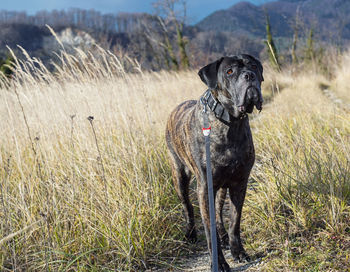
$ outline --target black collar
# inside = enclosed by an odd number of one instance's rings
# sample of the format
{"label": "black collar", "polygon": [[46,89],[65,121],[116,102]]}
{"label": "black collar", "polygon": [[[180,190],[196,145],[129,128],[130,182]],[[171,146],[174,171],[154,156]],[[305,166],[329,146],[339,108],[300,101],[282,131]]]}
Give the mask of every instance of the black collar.
{"label": "black collar", "polygon": [[234,118],[234,117],[230,115],[228,111],[224,108],[222,104],[214,98],[212,94],[210,89],[208,89],[203,95],[200,99],[202,104],[207,105],[210,109],[215,115],[218,119],[227,123],[230,123]]}

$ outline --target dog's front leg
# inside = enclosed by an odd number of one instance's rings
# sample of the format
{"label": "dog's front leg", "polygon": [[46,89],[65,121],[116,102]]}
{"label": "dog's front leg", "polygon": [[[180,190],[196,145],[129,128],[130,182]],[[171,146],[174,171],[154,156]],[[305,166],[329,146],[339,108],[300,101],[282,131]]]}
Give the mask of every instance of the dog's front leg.
{"label": "dog's front leg", "polygon": [[240,223],[243,204],[246,192],[247,184],[247,179],[243,180],[237,185],[229,188],[229,193],[231,201],[231,218],[229,226],[229,239],[230,249],[234,260],[240,262],[245,261],[249,261],[249,257],[246,253],[243,247],[240,236]]}
{"label": "dog's front leg", "polygon": [[[208,249],[210,253],[211,256],[212,252],[212,249],[210,231],[210,221],[209,210],[208,191],[208,187],[206,182],[207,181],[202,179],[201,182],[197,182],[197,190],[200,209],[202,219],[205,231],[207,241]],[[230,268],[225,259],[223,253],[221,249],[219,236],[217,233],[217,247],[218,255],[219,271],[221,271],[226,272],[231,271]],[[214,191],[214,196],[216,195],[216,191]]]}

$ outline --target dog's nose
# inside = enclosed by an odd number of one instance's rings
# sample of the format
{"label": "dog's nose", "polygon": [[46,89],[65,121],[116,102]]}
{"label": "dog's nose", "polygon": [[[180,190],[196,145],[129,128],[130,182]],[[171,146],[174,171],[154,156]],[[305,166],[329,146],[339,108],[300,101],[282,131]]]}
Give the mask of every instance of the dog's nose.
{"label": "dog's nose", "polygon": [[255,79],[255,74],[252,72],[248,71],[244,73],[244,77],[246,81],[254,81]]}

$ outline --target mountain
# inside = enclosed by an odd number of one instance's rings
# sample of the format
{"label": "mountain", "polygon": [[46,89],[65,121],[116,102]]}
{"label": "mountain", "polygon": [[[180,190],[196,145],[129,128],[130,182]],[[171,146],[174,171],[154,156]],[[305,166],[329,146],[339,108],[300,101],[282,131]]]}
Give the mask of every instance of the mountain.
{"label": "mountain", "polygon": [[195,25],[203,31],[228,31],[236,34],[244,33],[249,36],[263,38],[265,35],[266,13],[269,16],[274,36],[279,37],[291,37],[293,34],[293,30],[296,24],[296,18],[298,17],[298,24],[301,30],[307,32],[312,27],[318,38],[324,40],[342,42],[350,40],[350,0],[279,0],[281,1],[269,2],[259,6],[246,2],[241,2],[225,10],[220,10],[211,14]]}

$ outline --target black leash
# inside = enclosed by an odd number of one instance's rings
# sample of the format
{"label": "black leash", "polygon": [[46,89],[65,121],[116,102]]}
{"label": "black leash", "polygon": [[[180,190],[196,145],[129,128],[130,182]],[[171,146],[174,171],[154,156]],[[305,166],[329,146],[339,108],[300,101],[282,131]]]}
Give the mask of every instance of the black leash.
{"label": "black leash", "polygon": [[215,207],[214,196],[213,185],[212,174],[210,150],[210,134],[211,128],[209,124],[209,119],[207,111],[207,106],[208,102],[205,96],[200,99],[203,106],[203,133],[205,138],[206,160],[207,177],[208,191],[209,204],[210,226],[211,241],[212,253],[212,272],[218,272],[218,260],[217,241],[216,224]]}

